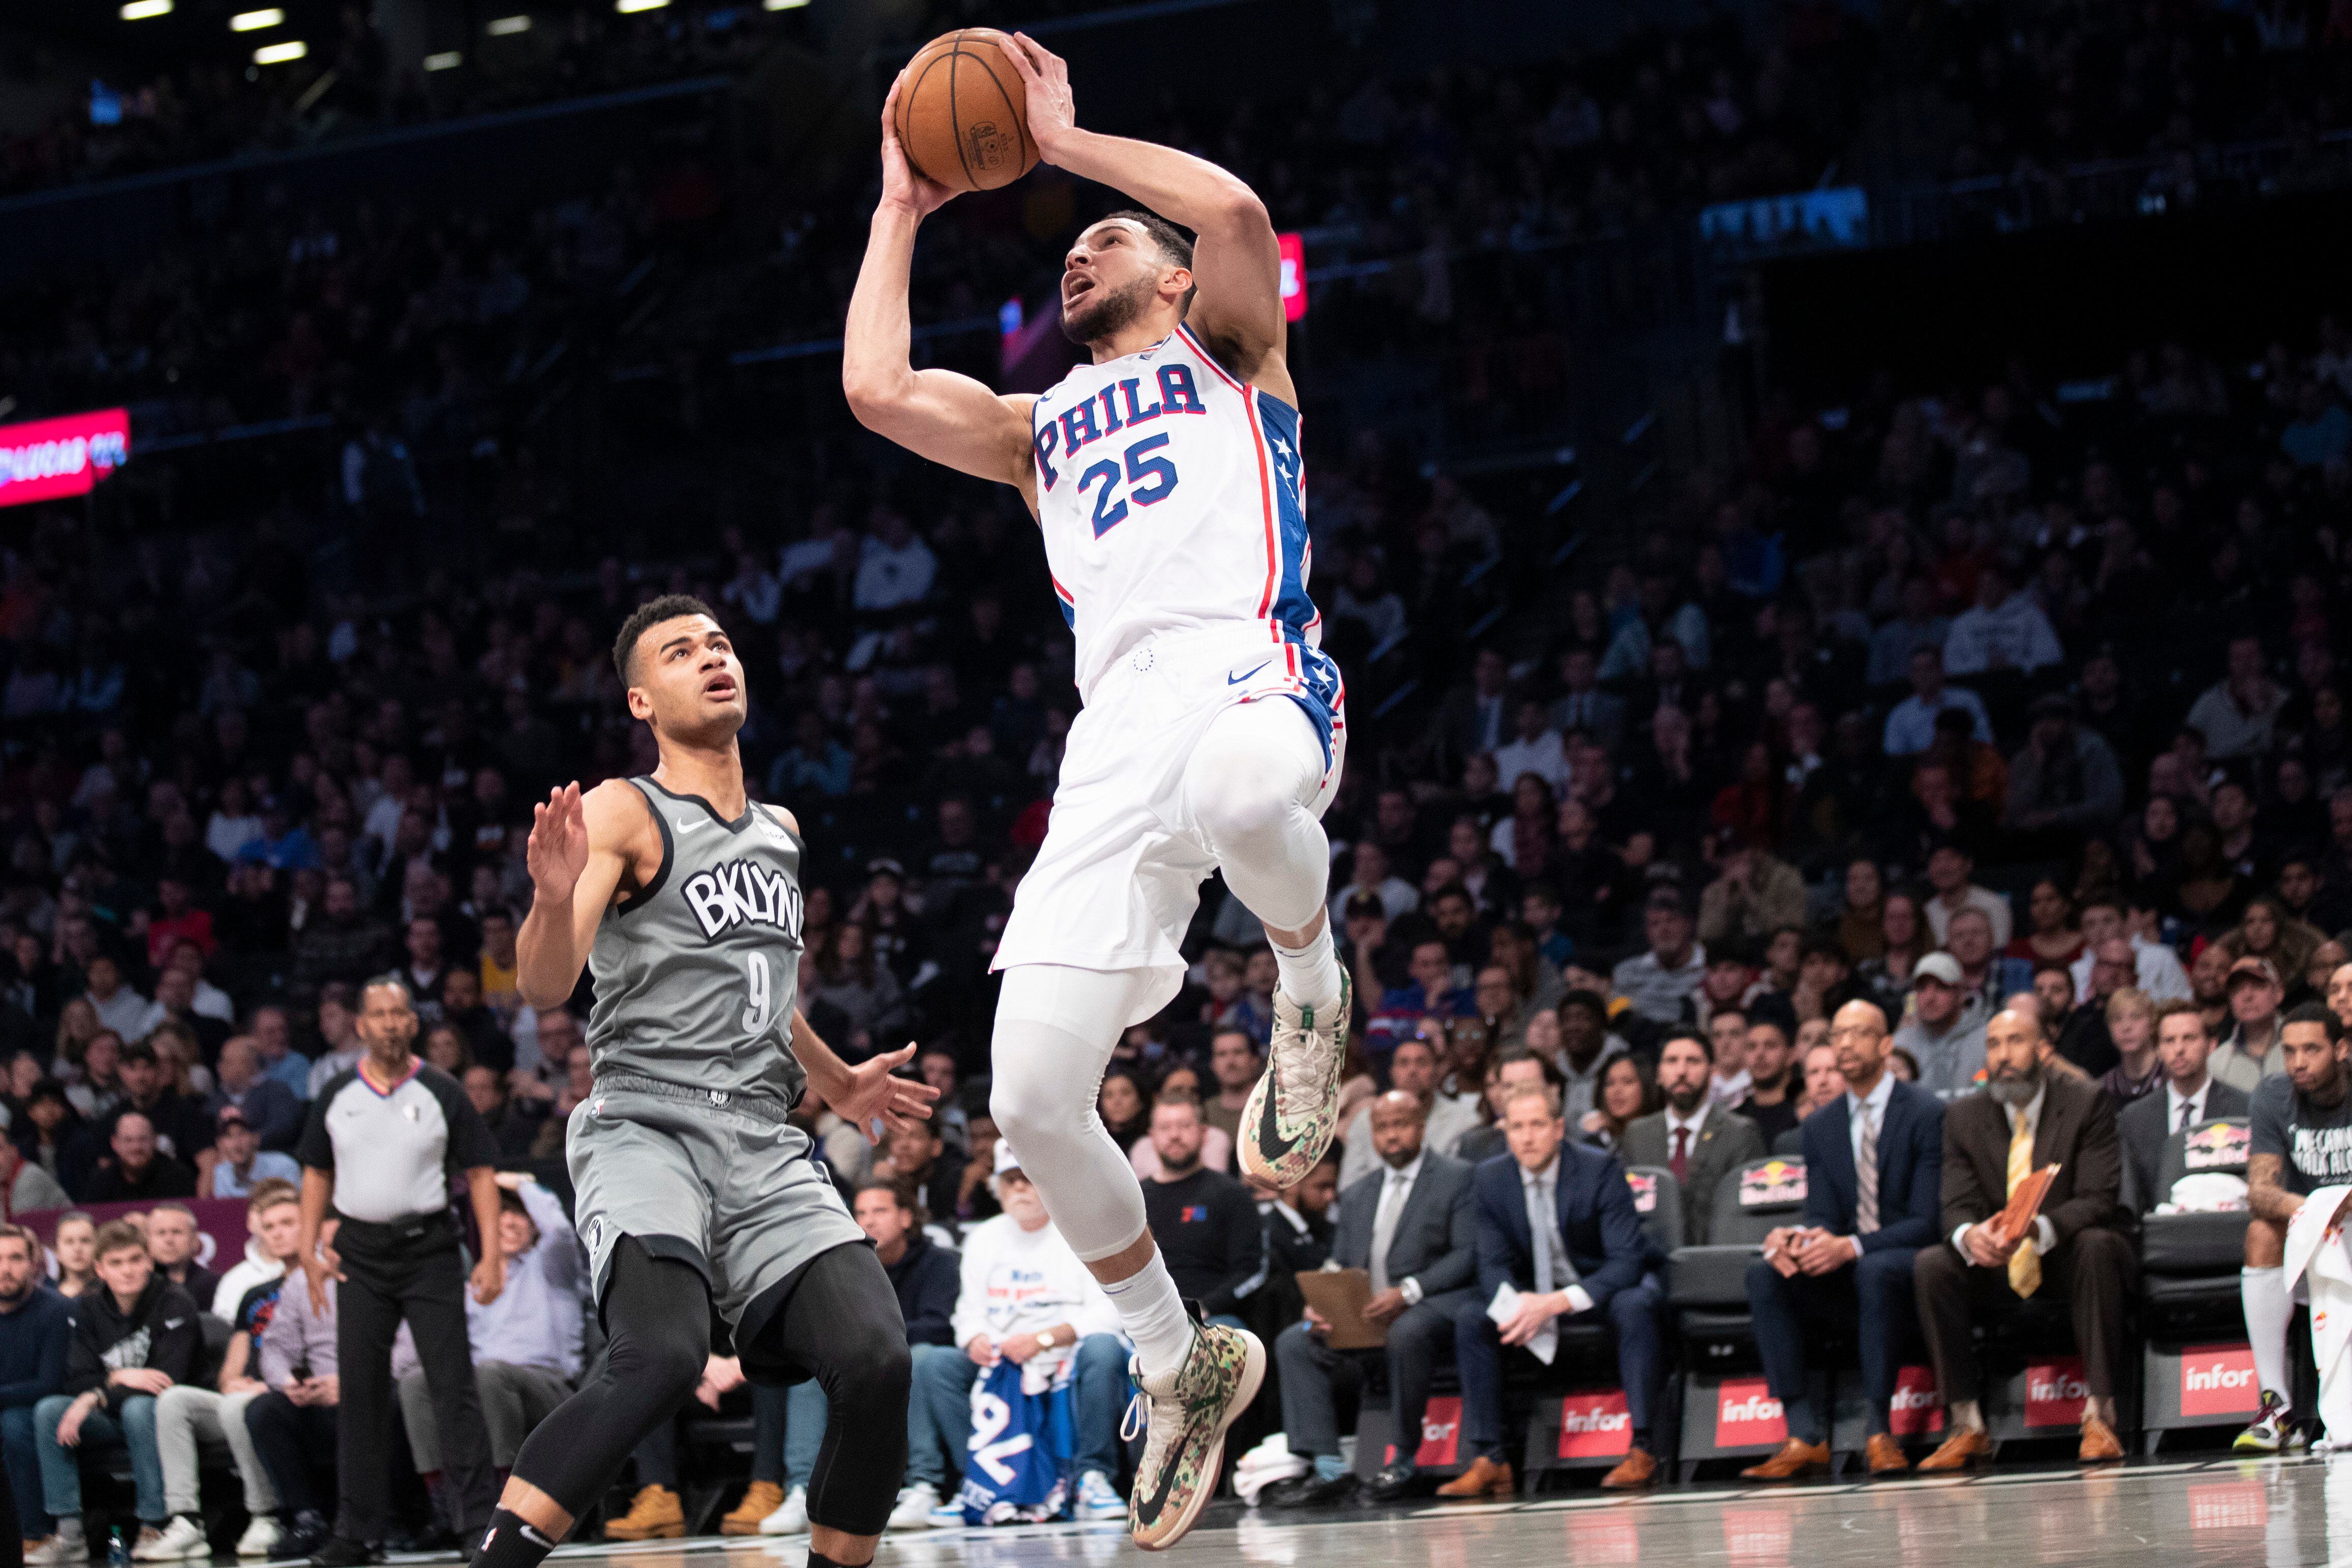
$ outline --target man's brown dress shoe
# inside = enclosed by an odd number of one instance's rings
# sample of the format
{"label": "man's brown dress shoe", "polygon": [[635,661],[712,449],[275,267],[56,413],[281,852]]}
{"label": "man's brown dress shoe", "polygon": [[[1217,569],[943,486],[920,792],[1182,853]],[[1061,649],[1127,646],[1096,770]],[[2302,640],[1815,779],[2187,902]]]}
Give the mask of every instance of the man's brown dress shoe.
{"label": "man's brown dress shoe", "polygon": [[1990,1459],[1994,1450],[1994,1444],[1982,1430],[1962,1430],[1956,1432],[1916,1467],[1920,1473],[1937,1473],[1962,1469],[1979,1458]]}
{"label": "man's brown dress shoe", "polygon": [[1618,1466],[1612,1469],[1600,1484],[1604,1490],[1629,1490],[1644,1489],[1657,1483],[1658,1462],[1651,1454],[1635,1447]]}
{"label": "man's brown dress shoe", "polygon": [[2086,1416],[2082,1424],[2078,1462],[2097,1463],[2122,1460],[2127,1456],[2113,1429],[2096,1416]]}
{"label": "man's brown dress shoe", "polygon": [[1453,1500],[1511,1497],[1515,1490],[1513,1471],[1509,1464],[1500,1464],[1481,1456],[1475,1458],[1469,1468],[1459,1477],[1437,1489],[1436,1497]]}
{"label": "man's brown dress shoe", "polygon": [[1911,1465],[1901,1448],[1888,1433],[1872,1434],[1867,1439],[1865,1457],[1868,1472],[1874,1476],[1908,1473]]}
{"label": "man's brown dress shoe", "polygon": [[1792,1437],[1785,1441],[1781,1448],[1769,1458],[1740,1472],[1742,1479],[1776,1481],[1790,1479],[1816,1472],[1826,1473],[1831,1463],[1831,1453],[1827,1443],[1807,1443]]}

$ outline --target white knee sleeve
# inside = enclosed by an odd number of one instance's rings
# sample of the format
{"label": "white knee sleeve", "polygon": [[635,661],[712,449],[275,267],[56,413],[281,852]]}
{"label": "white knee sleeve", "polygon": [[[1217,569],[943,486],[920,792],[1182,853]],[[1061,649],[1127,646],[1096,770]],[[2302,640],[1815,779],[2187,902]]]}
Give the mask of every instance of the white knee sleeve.
{"label": "white knee sleeve", "polygon": [[1228,884],[1249,910],[1270,926],[1294,931],[1307,925],[1327,898],[1329,866],[1328,841],[1318,821],[1326,765],[1322,747],[1306,716],[1289,700],[1270,699],[1232,706],[1213,719],[1185,768],[1185,809],[1208,838]]}
{"label": "white knee sleeve", "polygon": [[1122,1251],[1148,1228],[1140,1187],[1132,1167],[1099,1120],[1096,1103],[1102,1077],[1121,1032],[1148,1015],[1154,977],[1150,970],[1096,971],[1058,965],[1017,965],[1005,971],[992,1036],[991,1113],[1042,1199],[1050,1218],[1081,1260],[1091,1261]]}

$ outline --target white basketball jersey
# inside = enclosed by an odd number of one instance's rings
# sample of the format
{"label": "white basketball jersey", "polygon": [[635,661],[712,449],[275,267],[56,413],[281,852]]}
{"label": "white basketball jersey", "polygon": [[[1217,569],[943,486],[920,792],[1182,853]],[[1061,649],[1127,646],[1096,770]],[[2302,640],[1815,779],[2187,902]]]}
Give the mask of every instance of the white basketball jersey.
{"label": "white basketball jersey", "polygon": [[1229,626],[1274,645],[1318,646],[1320,618],[1307,593],[1309,562],[1297,412],[1278,398],[1235,380],[1213,360],[1188,329],[1181,328],[1152,348],[1103,363],[1078,366],[1035,402],[1031,419],[1041,527],[1056,596],[1076,639],[1076,676],[1083,697],[1129,649],[1155,635]]}

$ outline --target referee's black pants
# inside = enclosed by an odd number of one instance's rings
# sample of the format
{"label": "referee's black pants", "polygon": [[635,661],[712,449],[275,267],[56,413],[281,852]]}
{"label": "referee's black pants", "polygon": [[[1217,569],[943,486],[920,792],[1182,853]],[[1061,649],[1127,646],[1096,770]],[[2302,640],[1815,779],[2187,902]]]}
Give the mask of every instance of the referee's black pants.
{"label": "referee's black pants", "polygon": [[456,1226],[446,1214],[432,1214],[383,1225],[345,1219],[335,1242],[346,1278],[338,1291],[337,1325],[341,1406],[338,1437],[341,1512],[336,1532],[351,1541],[380,1542],[390,1518],[394,1454],[405,1450],[392,1436],[401,1418],[390,1369],[393,1345],[401,1321],[407,1320],[431,1396],[449,1500],[466,1531],[486,1531],[496,1503],[497,1484],[470,1356],[466,1305],[467,1276]]}

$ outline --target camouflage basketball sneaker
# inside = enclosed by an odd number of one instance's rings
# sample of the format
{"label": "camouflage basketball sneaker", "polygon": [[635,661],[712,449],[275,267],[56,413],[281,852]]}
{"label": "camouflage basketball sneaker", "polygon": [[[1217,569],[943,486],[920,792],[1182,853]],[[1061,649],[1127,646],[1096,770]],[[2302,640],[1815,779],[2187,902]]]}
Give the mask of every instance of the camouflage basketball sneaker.
{"label": "camouflage basketball sneaker", "polygon": [[1137,1434],[1139,1414],[1148,1436],[1137,1466],[1129,1507],[1131,1537],[1139,1547],[1155,1552],[1174,1545],[1192,1527],[1216,1490],[1226,1430],[1255,1396],[1266,1371],[1263,1343],[1248,1332],[1197,1322],[1192,1350],[1176,1372],[1150,1378],[1130,1364],[1138,1389],[1123,1425],[1122,1439],[1131,1441]]}
{"label": "camouflage basketball sneaker", "polygon": [[1343,969],[1339,1000],[1327,1009],[1302,1008],[1276,991],[1268,1066],[1254,1088],[1240,1119],[1240,1156],[1244,1173],[1278,1189],[1297,1186],[1324,1156],[1335,1134],[1338,1098],[1351,1010],[1351,982]]}

